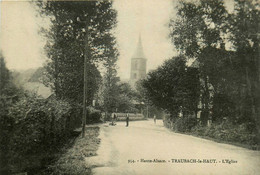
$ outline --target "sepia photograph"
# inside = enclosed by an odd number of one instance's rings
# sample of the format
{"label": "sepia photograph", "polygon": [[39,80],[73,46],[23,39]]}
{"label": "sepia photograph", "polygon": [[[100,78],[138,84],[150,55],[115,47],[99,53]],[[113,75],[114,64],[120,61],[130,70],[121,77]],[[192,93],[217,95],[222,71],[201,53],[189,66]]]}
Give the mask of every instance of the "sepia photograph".
{"label": "sepia photograph", "polygon": [[0,0],[0,175],[258,175],[260,171],[260,0]]}

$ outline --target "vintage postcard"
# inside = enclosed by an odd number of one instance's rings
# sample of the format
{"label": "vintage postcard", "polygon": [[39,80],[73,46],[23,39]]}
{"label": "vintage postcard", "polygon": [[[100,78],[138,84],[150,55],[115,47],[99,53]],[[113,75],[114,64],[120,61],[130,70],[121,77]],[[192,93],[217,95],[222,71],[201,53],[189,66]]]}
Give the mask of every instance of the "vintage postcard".
{"label": "vintage postcard", "polygon": [[44,0],[40,1],[16,0],[1,0],[0,5],[1,13],[0,38],[0,175],[7,175],[165,175],[257,175],[260,171],[260,37],[260,8],[258,0],[100,0]]}

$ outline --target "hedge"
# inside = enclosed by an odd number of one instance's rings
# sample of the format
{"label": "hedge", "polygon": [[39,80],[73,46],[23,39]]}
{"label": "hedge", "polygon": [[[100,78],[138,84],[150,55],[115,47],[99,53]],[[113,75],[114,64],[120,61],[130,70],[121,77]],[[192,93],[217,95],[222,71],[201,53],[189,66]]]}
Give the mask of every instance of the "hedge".
{"label": "hedge", "polygon": [[56,100],[55,98],[45,99],[41,99],[34,95],[26,94],[15,103],[8,106],[6,114],[0,114],[1,119],[0,128],[5,132],[1,134],[1,142],[2,146],[0,151],[1,155],[1,160],[4,156],[6,163],[5,167],[1,167],[1,173],[8,174],[17,172],[30,171],[32,168],[44,166],[50,157],[53,157],[53,153],[57,152],[61,147],[71,136],[74,129],[80,126],[81,122],[81,111],[79,106],[72,106],[68,103],[62,100]]}

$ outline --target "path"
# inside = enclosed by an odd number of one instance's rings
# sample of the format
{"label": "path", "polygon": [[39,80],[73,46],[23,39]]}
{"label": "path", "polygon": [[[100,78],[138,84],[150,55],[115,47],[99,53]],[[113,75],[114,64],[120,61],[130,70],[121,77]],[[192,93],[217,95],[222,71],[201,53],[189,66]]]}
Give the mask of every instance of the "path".
{"label": "path", "polygon": [[[260,152],[246,149],[226,144],[218,143],[204,139],[186,135],[174,133],[163,127],[162,121],[157,121],[156,126],[151,119],[148,121],[142,121],[130,122],[130,126],[126,128],[124,122],[117,123],[117,126],[109,126],[106,124],[101,127],[101,144],[98,152],[98,156],[86,159],[87,164],[92,164],[93,169],[93,174],[100,175],[154,175],[165,175],[192,174],[201,175],[205,174],[236,175],[255,175],[260,174]],[[230,165],[226,160],[232,161]],[[158,159],[157,163],[154,159]],[[187,163],[180,163],[185,161]]]}

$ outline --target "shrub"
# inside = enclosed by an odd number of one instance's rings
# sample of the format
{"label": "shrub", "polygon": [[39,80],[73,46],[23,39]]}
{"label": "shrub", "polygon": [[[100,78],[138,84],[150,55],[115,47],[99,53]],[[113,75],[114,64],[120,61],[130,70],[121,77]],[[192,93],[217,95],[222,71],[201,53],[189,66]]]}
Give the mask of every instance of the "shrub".
{"label": "shrub", "polygon": [[223,123],[216,124],[212,124],[211,127],[204,127],[197,125],[196,127],[192,128],[191,132],[195,134],[200,136],[204,136],[208,137],[221,141],[236,143],[247,145],[254,149],[258,147],[259,147],[259,143],[257,140],[257,133],[247,128],[251,125],[246,124],[242,124],[238,125],[239,124],[233,124],[230,122],[221,122]]}
{"label": "shrub", "polygon": [[175,122],[174,123],[173,128],[175,131],[182,132],[190,132],[193,127],[196,126],[196,118],[188,117],[180,117],[182,118],[177,118]]}
{"label": "shrub", "polygon": [[79,117],[81,118],[79,106],[71,106],[68,102],[61,100],[57,100],[56,98],[42,99],[33,94],[24,94],[17,102],[9,106],[4,118],[0,117],[3,122],[9,121],[9,127],[4,127],[9,131],[6,131],[9,140],[5,142],[8,146],[6,159],[9,165],[5,165],[12,167],[12,172],[26,171],[34,166],[40,166],[43,160],[53,156],[53,152],[57,152],[62,144],[63,145],[71,136],[73,130],[81,124]]}
{"label": "shrub", "polygon": [[162,117],[163,118],[163,122],[164,126],[170,129],[172,129],[173,123],[173,119],[170,114],[167,114]]}
{"label": "shrub", "polygon": [[102,116],[101,111],[96,109],[92,107],[88,107],[87,109],[88,113],[86,120],[87,123],[90,124],[102,122]]}

